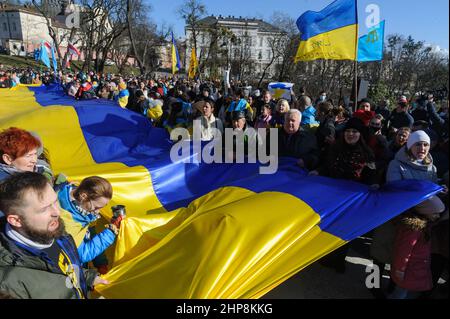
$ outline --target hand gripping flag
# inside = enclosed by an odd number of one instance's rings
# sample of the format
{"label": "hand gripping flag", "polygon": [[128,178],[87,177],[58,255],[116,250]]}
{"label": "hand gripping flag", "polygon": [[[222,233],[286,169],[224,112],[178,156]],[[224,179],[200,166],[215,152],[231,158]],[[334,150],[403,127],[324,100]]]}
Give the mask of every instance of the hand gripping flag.
{"label": "hand gripping flag", "polygon": [[300,31],[300,42],[294,62],[303,61],[309,61],[319,59],[344,60],[356,60],[358,23],[357,22],[357,7],[356,0],[336,0],[325,8],[319,12],[307,11],[298,18],[297,22],[297,26]]}

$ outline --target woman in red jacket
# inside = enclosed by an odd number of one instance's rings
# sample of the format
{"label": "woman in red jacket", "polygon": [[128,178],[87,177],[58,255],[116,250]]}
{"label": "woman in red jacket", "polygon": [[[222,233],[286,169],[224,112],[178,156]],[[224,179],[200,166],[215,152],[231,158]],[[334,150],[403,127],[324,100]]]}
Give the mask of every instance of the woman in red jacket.
{"label": "woman in red jacket", "polygon": [[395,289],[389,296],[390,299],[413,299],[419,297],[421,292],[429,291],[433,288],[431,268],[431,232],[432,222],[440,218],[440,213],[426,214],[409,213],[402,217],[397,228],[393,251],[393,261],[391,267],[391,277],[396,285]]}

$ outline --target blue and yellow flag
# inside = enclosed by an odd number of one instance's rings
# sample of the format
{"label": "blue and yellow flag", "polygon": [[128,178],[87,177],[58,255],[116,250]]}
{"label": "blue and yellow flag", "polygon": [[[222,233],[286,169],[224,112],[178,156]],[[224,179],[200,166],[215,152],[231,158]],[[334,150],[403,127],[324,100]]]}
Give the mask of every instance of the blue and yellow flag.
{"label": "blue and yellow flag", "polygon": [[[127,109],[118,108],[114,102],[102,99],[78,101],[63,95],[55,86],[29,87],[19,86],[13,89],[0,89],[0,129],[16,126],[38,133],[49,153],[54,172],[66,174],[70,181],[78,182],[87,176],[96,175],[109,179],[113,186],[113,198],[108,207],[101,212],[106,219],[111,217],[110,206],[119,204],[126,205],[127,216],[122,223],[115,246],[108,253],[112,255],[112,269],[105,277],[111,284],[96,286],[96,290],[105,298],[259,298],[284,281],[331,251],[374,228],[438,192],[441,188],[433,183],[422,181],[402,181],[386,185],[376,192],[362,184],[316,176],[310,176],[296,165],[296,159],[280,158],[277,172],[272,175],[259,175],[259,164],[218,164],[171,162],[170,155],[173,144],[165,130],[152,127],[148,119]],[[84,232],[68,218],[66,222],[67,230],[77,238],[83,238]]]}
{"label": "blue and yellow flag", "polygon": [[179,54],[176,45],[175,39],[172,31],[172,74],[174,74],[180,70],[181,68],[181,64]]}
{"label": "blue and yellow flag", "polygon": [[364,35],[359,38],[358,47],[358,61],[361,62],[379,61],[383,59],[384,35],[385,20],[383,20],[377,25],[368,30],[368,34]]}
{"label": "blue and yellow flag", "polygon": [[357,7],[356,0],[336,0],[325,8],[319,12],[307,11],[300,16],[297,21],[297,26],[300,31],[300,44],[295,58],[295,62],[302,61],[309,61],[319,59],[346,60],[356,60],[358,31],[357,12]]}

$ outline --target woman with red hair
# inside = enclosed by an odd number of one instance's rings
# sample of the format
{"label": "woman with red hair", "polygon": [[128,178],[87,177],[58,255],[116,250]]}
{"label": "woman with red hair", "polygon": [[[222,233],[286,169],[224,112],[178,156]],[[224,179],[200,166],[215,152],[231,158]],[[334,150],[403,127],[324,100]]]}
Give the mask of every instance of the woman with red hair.
{"label": "woman with red hair", "polygon": [[36,171],[36,165],[38,161],[38,154],[40,149],[42,149],[42,144],[40,140],[29,132],[19,128],[11,127],[0,133],[0,181],[17,172],[29,171],[31,172]]}

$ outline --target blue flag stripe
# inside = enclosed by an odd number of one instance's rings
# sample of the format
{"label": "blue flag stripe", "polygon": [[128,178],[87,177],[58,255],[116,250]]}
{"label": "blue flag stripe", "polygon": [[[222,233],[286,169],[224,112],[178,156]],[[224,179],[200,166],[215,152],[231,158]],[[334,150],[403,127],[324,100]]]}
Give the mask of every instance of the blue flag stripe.
{"label": "blue flag stripe", "polygon": [[357,24],[357,11],[356,0],[336,0],[325,8],[318,12],[312,11],[308,11],[301,15],[297,21],[297,26],[301,34],[301,40],[305,41],[314,36],[341,28],[350,25]]}

